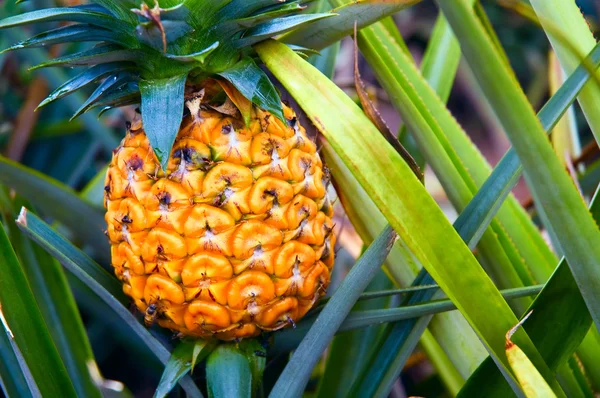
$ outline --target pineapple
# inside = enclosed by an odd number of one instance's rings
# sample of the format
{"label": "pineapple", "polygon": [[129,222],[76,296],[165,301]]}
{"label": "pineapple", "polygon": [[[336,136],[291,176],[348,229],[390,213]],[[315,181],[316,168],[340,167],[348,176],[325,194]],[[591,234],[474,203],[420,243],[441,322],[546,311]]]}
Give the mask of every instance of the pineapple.
{"label": "pineapple", "polygon": [[114,271],[148,325],[156,322],[182,336],[234,340],[293,325],[313,307],[327,288],[334,259],[333,209],[327,196],[328,176],[315,146],[291,108],[282,103],[275,88],[255,62],[251,45],[331,14],[305,14],[299,1],[275,0],[164,0],[151,6],[140,0],[95,0],[95,4],[35,11],[1,21],[0,28],[47,21],[73,22],[14,45],[12,49],[75,41],[101,42],[94,47],[40,65],[89,66],[86,70],[54,91],[41,105],[51,102],[93,82],[102,81],[76,115],[100,106],[102,110],[140,103],[141,113],[127,124],[126,136],[115,151],[107,173],[105,188],[106,221]]}
{"label": "pineapple", "polygon": [[107,174],[105,190],[106,217],[115,273],[138,308],[163,326],[186,335],[227,339],[246,337],[292,325],[308,311],[325,291],[334,259],[331,206],[326,193],[327,177],[314,143],[308,137],[291,109],[284,105],[287,124],[256,107],[252,110],[252,118],[248,127],[231,105],[210,107],[210,98],[201,95],[186,102],[190,113],[185,118],[175,141],[166,172],[162,171],[145,135],[141,118],[128,124],[127,134],[120,147],[116,149]]}

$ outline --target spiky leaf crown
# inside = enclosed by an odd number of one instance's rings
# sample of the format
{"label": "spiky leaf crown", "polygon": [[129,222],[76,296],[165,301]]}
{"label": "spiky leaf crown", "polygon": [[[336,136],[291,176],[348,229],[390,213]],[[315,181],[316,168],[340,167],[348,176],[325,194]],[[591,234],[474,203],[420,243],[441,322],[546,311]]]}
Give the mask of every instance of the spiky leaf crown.
{"label": "spiky leaf crown", "polygon": [[79,6],[42,9],[0,20],[0,29],[21,25],[45,22],[72,22],[42,33],[12,46],[8,50],[75,42],[96,42],[95,47],[54,59],[33,68],[53,66],[86,66],[85,70],[51,93],[39,106],[45,105],[90,84],[100,82],[96,89],[76,113],[75,117],[95,107],[107,109],[141,102],[142,114],[147,134],[161,164],[165,166],[183,114],[185,81],[198,81],[210,76],[228,80],[244,97],[283,120],[280,98],[269,79],[253,60],[252,45],[294,29],[304,24],[335,15],[331,13],[301,13],[310,0],[155,0],[154,4],[139,0],[92,0],[92,4]]}

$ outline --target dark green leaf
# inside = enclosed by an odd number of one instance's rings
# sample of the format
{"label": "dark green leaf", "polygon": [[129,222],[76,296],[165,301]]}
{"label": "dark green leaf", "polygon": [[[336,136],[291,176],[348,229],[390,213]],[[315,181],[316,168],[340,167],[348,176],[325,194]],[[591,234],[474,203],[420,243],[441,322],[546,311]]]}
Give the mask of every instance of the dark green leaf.
{"label": "dark green leaf", "polygon": [[263,23],[245,31],[243,38],[236,43],[240,47],[250,46],[261,41],[286,32],[303,25],[326,18],[334,17],[337,14],[329,13],[323,13],[319,14],[294,15],[286,17],[276,18],[264,23]]}
{"label": "dark green leaf", "polygon": [[48,46],[53,44],[79,42],[95,42],[104,41],[119,44],[127,44],[126,36],[121,33],[97,27],[87,24],[78,24],[74,25],[70,25],[47,31],[20,42],[8,48],[4,51],[16,50],[31,47],[39,47]]}
{"label": "dark green leaf", "polygon": [[261,108],[270,112],[285,123],[280,97],[268,77],[256,64],[250,57],[245,57],[231,68],[218,74],[235,86],[240,92],[245,97]]}
{"label": "dark green leaf", "polygon": [[0,182],[14,189],[30,201],[46,215],[51,217],[62,223],[73,231],[77,236],[94,248],[99,258],[109,260],[110,251],[107,240],[103,233],[105,226],[103,210],[92,206],[79,198],[76,193],[59,182],[55,181],[40,173],[0,156]]}
{"label": "dark green leaf", "polygon": [[144,54],[138,51],[128,49],[126,50],[111,44],[104,45],[99,45],[91,49],[57,58],[44,62],[31,68],[30,70],[34,70],[46,67],[64,65],[71,66],[83,66],[124,61],[140,61],[140,57]]}
{"label": "dark green leaf", "polygon": [[158,386],[153,397],[160,398],[165,397],[176,385],[180,379],[193,369],[194,364],[202,361],[214,348],[214,344],[206,340],[197,340],[193,341],[181,341],[173,351],[165,368]]}
{"label": "dark green leaf", "polygon": [[0,21],[0,29],[7,28],[29,24],[58,21],[64,21],[86,23],[93,25],[102,27],[113,30],[124,31],[128,29],[127,25],[110,15],[104,12],[99,12],[98,8],[92,8],[89,6],[81,6],[77,7],[69,7],[53,8],[37,10],[6,18]]}
{"label": "dark green leaf", "polygon": [[31,291],[25,274],[11,246],[2,224],[0,224],[0,314],[3,314],[2,321],[2,329],[8,326],[9,330],[0,330],[3,333],[8,333],[8,338],[15,341],[39,389],[49,396],[64,397],[76,397],[76,393],[46,325]]}
{"label": "dark green leaf", "polygon": [[[71,273],[88,287],[109,306],[140,339],[144,344],[162,363],[166,365],[170,356],[169,351],[142,326],[129,310],[123,304],[129,301],[124,295],[117,280],[104,271],[86,255],[53,230],[36,216],[23,208],[18,221],[19,228],[34,241],[53,256]],[[179,383],[189,395],[195,397],[201,396],[199,391],[189,377],[183,377]]]}
{"label": "dark green leaf", "polygon": [[[5,396],[13,397],[34,398],[28,384],[28,380],[33,383],[33,378],[28,368],[22,370],[20,363],[26,366],[23,361],[20,362],[14,350],[18,348],[15,343],[11,340],[6,332],[2,329],[0,332],[0,391],[4,392]],[[27,377],[23,374],[27,372]]]}
{"label": "dark green leaf", "polygon": [[95,82],[109,74],[119,70],[127,69],[132,64],[124,63],[120,63],[115,63],[100,64],[93,66],[63,84],[55,90],[45,99],[39,104],[38,108],[42,107],[48,104],[88,85]]}
{"label": "dark green leaf", "polygon": [[215,50],[220,46],[218,41],[202,50],[191,54],[185,55],[180,55],[164,54],[167,58],[175,60],[182,62],[199,62],[204,63],[205,59]]}
{"label": "dark green leaf", "polygon": [[[88,370],[88,364],[94,362],[94,357],[78,309],[62,268],[52,257],[25,237],[16,226],[14,221],[17,217],[17,210],[24,201],[17,197],[11,209],[3,209],[9,212],[11,220],[9,225],[10,237],[18,257],[28,279],[30,286],[53,339],[73,384],[78,396],[93,397],[101,397],[100,393],[93,381]],[[0,195],[4,194],[0,189]]]}
{"label": "dark green leaf", "polygon": [[96,89],[80,107],[71,118],[71,120],[76,118],[89,109],[97,102],[108,93],[118,89],[126,84],[137,79],[133,74],[127,71],[120,71],[108,76]]}
{"label": "dark green leaf", "polygon": [[145,132],[163,170],[166,170],[174,141],[178,134],[183,115],[184,105],[184,92],[187,75],[181,75],[169,79],[143,80],[140,83],[141,101],[141,110]]}
{"label": "dark green leaf", "polygon": [[333,18],[323,19],[309,25],[303,26],[287,35],[283,38],[283,42],[296,44],[317,50],[320,50],[352,34],[356,21],[359,30],[362,28],[393,14],[417,2],[417,0],[402,0],[398,1],[376,0],[356,0],[330,11],[338,15]]}
{"label": "dark green leaf", "polygon": [[252,372],[250,364],[245,354],[240,351],[234,344],[221,344],[212,352],[208,358],[206,368],[206,373],[208,393],[209,398],[252,398]]}
{"label": "dark green leaf", "polygon": [[360,258],[343,281],[323,310],[319,315],[288,363],[271,392],[273,397],[300,397],[309,379],[313,369],[329,343],[362,292],[370,282],[384,261],[396,238],[395,233],[389,225]]}

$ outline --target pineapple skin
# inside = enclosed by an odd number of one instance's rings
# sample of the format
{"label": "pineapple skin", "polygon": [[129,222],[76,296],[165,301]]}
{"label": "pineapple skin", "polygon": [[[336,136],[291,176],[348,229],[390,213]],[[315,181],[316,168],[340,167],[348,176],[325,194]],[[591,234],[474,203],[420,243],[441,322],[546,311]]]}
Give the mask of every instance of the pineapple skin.
{"label": "pineapple skin", "polygon": [[273,331],[292,325],[305,315],[325,292],[333,265],[335,237],[333,233],[332,206],[327,194],[328,177],[314,143],[307,136],[291,108],[284,105],[285,124],[269,113],[254,107],[250,124],[246,126],[239,114],[233,116],[202,105],[198,100],[187,103],[191,114],[184,118],[172,151],[166,175],[160,168],[139,119],[132,122],[122,143],[114,152],[105,183],[106,218],[115,274],[123,283],[123,290],[146,316],[147,324],[155,321],[181,335],[229,340],[255,336],[264,331]]}

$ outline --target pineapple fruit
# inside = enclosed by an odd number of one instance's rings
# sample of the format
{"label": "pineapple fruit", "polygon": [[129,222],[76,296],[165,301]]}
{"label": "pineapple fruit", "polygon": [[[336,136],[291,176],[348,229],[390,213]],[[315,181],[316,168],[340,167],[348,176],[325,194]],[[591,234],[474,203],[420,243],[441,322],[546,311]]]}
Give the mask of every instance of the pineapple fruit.
{"label": "pineapple fruit", "polygon": [[319,154],[291,109],[284,105],[285,123],[256,107],[252,110],[252,119],[248,127],[228,100],[223,107],[210,106],[210,98],[201,95],[186,102],[190,113],[184,120],[175,142],[166,172],[162,171],[145,135],[140,118],[128,124],[127,134],[120,147],[116,149],[107,174],[105,190],[106,218],[112,250],[112,265],[126,292],[151,323],[155,317],[160,325],[187,335],[228,339],[246,337],[292,325],[305,314],[325,291],[334,259],[332,209],[326,193],[327,179]]}
{"label": "pineapple fruit", "polygon": [[54,91],[41,105],[45,105],[90,84],[101,82],[76,115],[97,107],[105,109],[141,103],[141,116],[128,123],[126,136],[115,152],[106,177],[105,200],[107,229],[115,273],[149,325],[156,322],[180,335],[233,340],[293,325],[314,306],[327,287],[335,255],[331,204],[327,196],[328,177],[316,148],[292,110],[282,103],[267,75],[257,66],[252,45],[332,14],[302,13],[306,7],[296,0],[162,0],[153,2],[138,0],[92,0],[90,4],[29,12],[0,21],[0,28],[51,21],[62,23],[58,27],[14,45],[11,49],[72,42],[97,42],[96,46],[49,61],[43,66],[85,66],[89,67]]}

